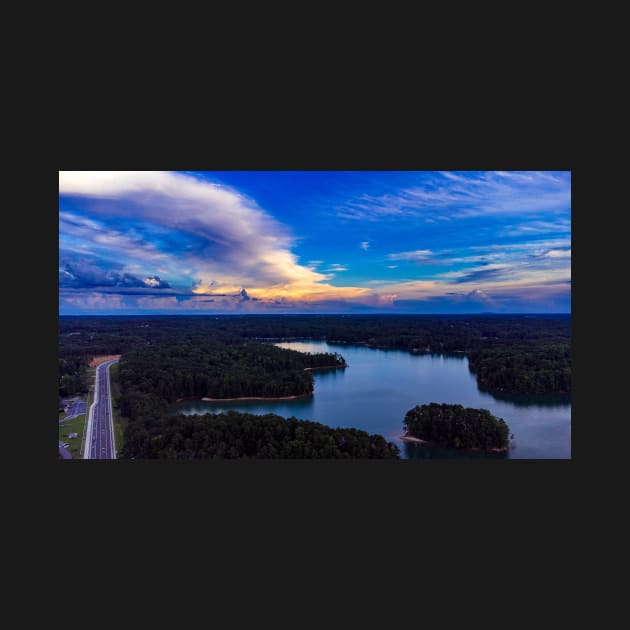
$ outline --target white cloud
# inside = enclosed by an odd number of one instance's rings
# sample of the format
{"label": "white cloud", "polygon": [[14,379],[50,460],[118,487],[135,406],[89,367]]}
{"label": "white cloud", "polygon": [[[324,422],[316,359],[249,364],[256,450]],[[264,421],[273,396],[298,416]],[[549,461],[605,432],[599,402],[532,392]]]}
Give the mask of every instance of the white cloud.
{"label": "white cloud", "polygon": [[556,249],[552,249],[545,252],[540,257],[547,258],[560,259],[571,258],[571,250],[570,248],[566,250]]}
{"label": "white cloud", "polygon": [[[106,200],[124,200],[131,203],[95,203],[89,207],[90,212],[112,218],[141,220],[153,225],[184,233],[197,240],[197,248],[193,253],[199,260],[214,267],[222,263],[229,268],[246,268],[256,264],[258,273],[283,282],[299,279],[320,280],[313,271],[297,264],[296,257],[288,250],[293,241],[286,229],[244,196],[221,186],[186,175],[166,172],[76,172],[60,171],[59,176],[59,193],[63,194],[96,197]],[[93,238],[107,239],[108,235],[97,235]]]}
{"label": "white cloud", "polygon": [[421,261],[427,260],[432,254],[432,250],[425,249],[423,250],[419,250],[404,252],[394,253],[388,254],[388,259],[393,260]]}
{"label": "white cloud", "polygon": [[535,171],[515,172],[500,172],[461,173],[448,172],[434,173],[427,177],[418,175],[418,183],[381,195],[360,195],[353,199],[348,199],[337,206],[337,216],[349,219],[373,221],[385,219],[395,220],[404,217],[421,217],[425,220],[445,220],[490,215],[521,216],[543,212],[548,213],[566,212],[571,207],[571,188],[570,173],[552,173]]}
{"label": "white cloud", "polygon": [[562,218],[552,221],[527,221],[503,230],[498,233],[498,237],[505,236],[511,237],[526,236],[531,236],[537,234],[549,234],[567,232],[571,232],[571,223],[570,219]]}
{"label": "white cloud", "polygon": [[[412,280],[396,282],[375,281],[371,283],[371,296],[387,295],[396,295],[398,300],[429,300],[459,293],[475,299],[487,300],[518,295],[526,304],[529,297],[536,299],[542,296],[567,292],[567,284],[570,280],[570,269],[559,269],[550,273],[541,271],[517,272],[502,277],[456,282],[464,277],[452,272],[431,280]],[[370,301],[370,296],[366,296],[363,301]]]}
{"label": "white cloud", "polygon": [[564,248],[571,246],[571,238],[560,238],[558,239],[550,239],[538,240],[516,243],[498,244],[470,246],[470,249],[478,251],[479,250],[493,251],[500,250],[534,250]]}
{"label": "white cloud", "polygon": [[367,251],[369,247],[370,244],[369,241],[362,241],[360,244],[361,249],[362,249],[365,251]]}
{"label": "white cloud", "polygon": [[[141,275],[148,265],[153,268],[157,265],[168,268],[170,274],[181,275],[185,274],[187,267],[181,259],[169,252],[162,252],[153,243],[143,238],[133,230],[125,230],[118,228],[106,226],[102,221],[96,221],[74,214],[66,212],[59,212],[59,241],[60,249],[82,253],[92,253],[127,261],[128,270]],[[83,241],[79,245],[75,244],[77,240]]]}
{"label": "white cloud", "polygon": [[[59,193],[97,199],[96,203],[86,204],[81,208],[91,218],[79,217],[73,223],[71,214],[60,212],[60,221],[65,221],[60,239],[71,238],[88,240],[112,254],[118,253],[135,263],[148,259],[183,276],[183,268],[194,269],[193,279],[200,282],[196,292],[208,291],[213,281],[212,292],[240,287],[265,289],[271,293],[305,295],[310,291],[339,293],[340,287],[330,287],[324,283],[330,276],[298,263],[297,256],[291,252],[294,239],[285,227],[242,194],[214,183],[183,174],[157,171],[141,172],[59,171]],[[149,238],[127,226],[125,220],[140,223],[144,229],[167,235],[177,234],[186,244],[170,251],[163,247],[158,249]],[[352,293],[351,287],[345,292]]]}

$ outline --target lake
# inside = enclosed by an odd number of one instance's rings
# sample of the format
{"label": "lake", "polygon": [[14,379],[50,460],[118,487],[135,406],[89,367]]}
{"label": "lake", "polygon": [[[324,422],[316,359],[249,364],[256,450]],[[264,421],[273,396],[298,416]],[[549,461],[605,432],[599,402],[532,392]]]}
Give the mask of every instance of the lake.
{"label": "lake", "polygon": [[[304,341],[280,343],[275,345],[304,352],[340,352],[350,367],[338,370],[314,371],[314,395],[304,399],[279,401],[221,402],[186,401],[175,406],[174,411],[187,414],[218,413],[222,411],[235,410],[257,414],[273,413],[282,416],[316,421],[334,427],[352,427],[379,434],[399,445],[402,458],[454,458],[567,459],[571,457],[571,411],[570,396],[512,396],[504,394],[494,396],[479,390],[475,377],[469,370],[465,355],[414,355],[401,351]],[[406,412],[414,406],[431,402],[461,404],[466,407],[485,408],[508,423],[515,447],[506,454],[463,453],[457,450],[403,443],[399,438],[403,433],[402,423]]]}

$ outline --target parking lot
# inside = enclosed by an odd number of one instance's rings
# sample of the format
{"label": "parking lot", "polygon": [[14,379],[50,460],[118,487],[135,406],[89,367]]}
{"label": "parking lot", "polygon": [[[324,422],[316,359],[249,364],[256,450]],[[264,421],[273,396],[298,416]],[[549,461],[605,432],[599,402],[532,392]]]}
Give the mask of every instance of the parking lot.
{"label": "parking lot", "polygon": [[86,413],[87,405],[85,401],[76,401],[68,404],[67,408],[66,415],[60,422],[65,422],[74,418],[78,416]]}

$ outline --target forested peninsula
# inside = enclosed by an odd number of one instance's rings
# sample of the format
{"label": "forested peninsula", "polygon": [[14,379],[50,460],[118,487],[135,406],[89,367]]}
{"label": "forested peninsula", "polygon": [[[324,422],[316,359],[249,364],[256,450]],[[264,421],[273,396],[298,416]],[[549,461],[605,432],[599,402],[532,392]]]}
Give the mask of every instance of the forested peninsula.
{"label": "forested peninsula", "polygon": [[310,354],[285,349],[269,344],[253,343],[240,340],[232,345],[219,339],[205,338],[192,341],[184,339],[168,339],[156,344],[134,348],[125,354],[120,366],[120,376],[126,395],[132,395],[133,391],[150,392],[169,403],[182,398],[202,398],[225,399],[255,397],[286,397],[313,394],[313,383],[312,368],[323,367],[343,368],[347,365],[341,354],[325,353]]}

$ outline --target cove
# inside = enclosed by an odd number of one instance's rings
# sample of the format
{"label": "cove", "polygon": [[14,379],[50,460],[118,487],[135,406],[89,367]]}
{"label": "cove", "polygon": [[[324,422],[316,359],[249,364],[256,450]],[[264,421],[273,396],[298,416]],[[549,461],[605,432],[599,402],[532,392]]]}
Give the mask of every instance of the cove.
{"label": "cove", "polygon": [[[314,371],[314,394],[310,397],[291,400],[208,402],[188,400],[173,406],[173,412],[188,414],[219,413],[230,409],[256,414],[273,413],[282,416],[316,421],[334,427],[351,427],[382,435],[399,446],[403,459],[569,459],[571,455],[571,396],[533,396],[496,394],[480,391],[474,375],[469,371],[467,358],[462,355],[413,355],[405,351],[375,349],[362,346],[341,345],[308,341],[292,341],[275,345],[304,352],[340,352],[350,366],[346,369]],[[411,407],[431,402],[461,404],[466,407],[484,408],[507,422],[514,437],[514,447],[506,454],[492,454],[460,451],[407,443],[400,440],[404,415]]]}

